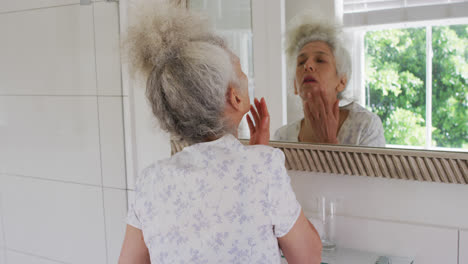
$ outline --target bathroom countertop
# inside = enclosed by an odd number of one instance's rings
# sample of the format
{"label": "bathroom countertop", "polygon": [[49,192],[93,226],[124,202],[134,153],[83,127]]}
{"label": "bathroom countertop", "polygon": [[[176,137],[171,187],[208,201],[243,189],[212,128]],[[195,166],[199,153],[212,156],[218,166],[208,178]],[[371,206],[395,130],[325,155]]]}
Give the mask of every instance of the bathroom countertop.
{"label": "bathroom countertop", "polygon": [[[361,251],[352,249],[342,248],[338,248],[332,251],[324,251],[322,254],[322,264],[376,264],[380,256],[385,256],[391,259],[391,264],[411,264],[414,262],[414,258],[408,257],[404,257],[384,255],[378,253]],[[287,264],[287,262],[283,256],[281,263],[283,264]],[[383,264],[387,264],[386,262],[380,262]]]}

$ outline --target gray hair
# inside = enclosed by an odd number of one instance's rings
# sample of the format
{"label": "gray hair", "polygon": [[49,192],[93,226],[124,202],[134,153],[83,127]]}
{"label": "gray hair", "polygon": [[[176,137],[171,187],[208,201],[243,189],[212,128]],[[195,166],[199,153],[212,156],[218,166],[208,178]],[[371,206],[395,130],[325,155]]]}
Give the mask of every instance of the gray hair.
{"label": "gray hair", "polygon": [[182,138],[190,143],[202,142],[209,137],[218,137],[236,130],[223,118],[224,109],[226,104],[226,94],[229,83],[233,83],[236,88],[238,81],[232,63],[232,56],[223,39],[214,34],[206,18],[181,8],[159,3],[141,6],[134,10],[138,13],[133,16],[136,20],[129,28],[126,39],[127,60],[129,61],[133,75],[140,74],[146,79],[146,95],[152,108],[153,113],[159,121],[160,127],[175,136]]}
{"label": "gray hair", "polygon": [[[336,22],[329,19],[319,18],[313,15],[305,13],[301,13],[292,19],[289,24],[286,36],[286,52],[289,69],[293,64],[295,70],[295,64],[296,58],[300,50],[308,43],[316,41],[323,41],[329,46],[335,58],[338,77],[346,77],[347,81],[347,86],[351,79],[352,69],[351,57],[344,45],[342,37],[342,30],[340,25]],[[343,91],[337,95],[341,99]],[[292,74],[293,70],[289,73]]]}

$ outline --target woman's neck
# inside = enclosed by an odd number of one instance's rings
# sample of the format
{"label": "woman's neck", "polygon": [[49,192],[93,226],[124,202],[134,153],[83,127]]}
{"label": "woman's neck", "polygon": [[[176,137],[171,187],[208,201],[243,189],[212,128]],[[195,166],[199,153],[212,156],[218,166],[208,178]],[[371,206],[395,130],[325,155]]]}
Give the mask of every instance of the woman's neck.
{"label": "woman's neck", "polygon": [[[322,143],[324,142],[318,142],[321,140],[318,140],[313,129],[312,125],[308,119],[304,117],[301,121],[300,129],[298,137],[298,141],[301,142]],[[336,135],[338,137],[339,132],[344,122],[347,118],[349,114],[349,110],[341,109],[339,111],[339,118],[338,129]]]}

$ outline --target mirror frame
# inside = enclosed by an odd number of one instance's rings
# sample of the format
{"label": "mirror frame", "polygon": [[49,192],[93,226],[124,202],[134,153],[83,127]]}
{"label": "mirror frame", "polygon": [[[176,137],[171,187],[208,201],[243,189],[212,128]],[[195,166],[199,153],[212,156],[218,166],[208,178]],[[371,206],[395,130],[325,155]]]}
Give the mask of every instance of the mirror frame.
{"label": "mirror frame", "polygon": [[[449,152],[437,151],[379,148],[337,145],[308,144],[270,141],[270,146],[282,150],[285,155],[285,165],[288,170],[361,176],[395,179],[412,180],[416,181],[461,184],[468,184],[468,153],[458,152]],[[189,144],[171,139],[171,156],[180,151]],[[241,139],[240,141],[245,145],[249,144],[248,140]]]}

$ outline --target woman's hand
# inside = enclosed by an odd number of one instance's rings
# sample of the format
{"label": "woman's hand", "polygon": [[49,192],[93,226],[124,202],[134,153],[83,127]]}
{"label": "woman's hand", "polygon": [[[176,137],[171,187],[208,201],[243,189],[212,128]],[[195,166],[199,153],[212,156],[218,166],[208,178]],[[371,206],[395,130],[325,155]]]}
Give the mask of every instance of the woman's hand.
{"label": "woman's hand", "polygon": [[251,115],[247,115],[247,121],[249,126],[250,134],[250,145],[260,144],[267,145],[269,144],[270,136],[270,118],[266,104],[266,103],[263,97],[260,101],[256,97],[254,100],[255,108],[252,104],[250,107],[250,111],[254,121],[255,121],[255,125],[250,116]]}
{"label": "woman's hand", "polygon": [[[323,143],[338,144],[337,135],[339,124],[339,99],[332,105],[328,102],[326,93],[324,90],[320,90],[313,93],[307,93],[306,98],[303,103],[305,117],[309,123],[314,133],[314,142],[319,143]],[[303,139],[307,139],[308,135],[303,135]]]}

